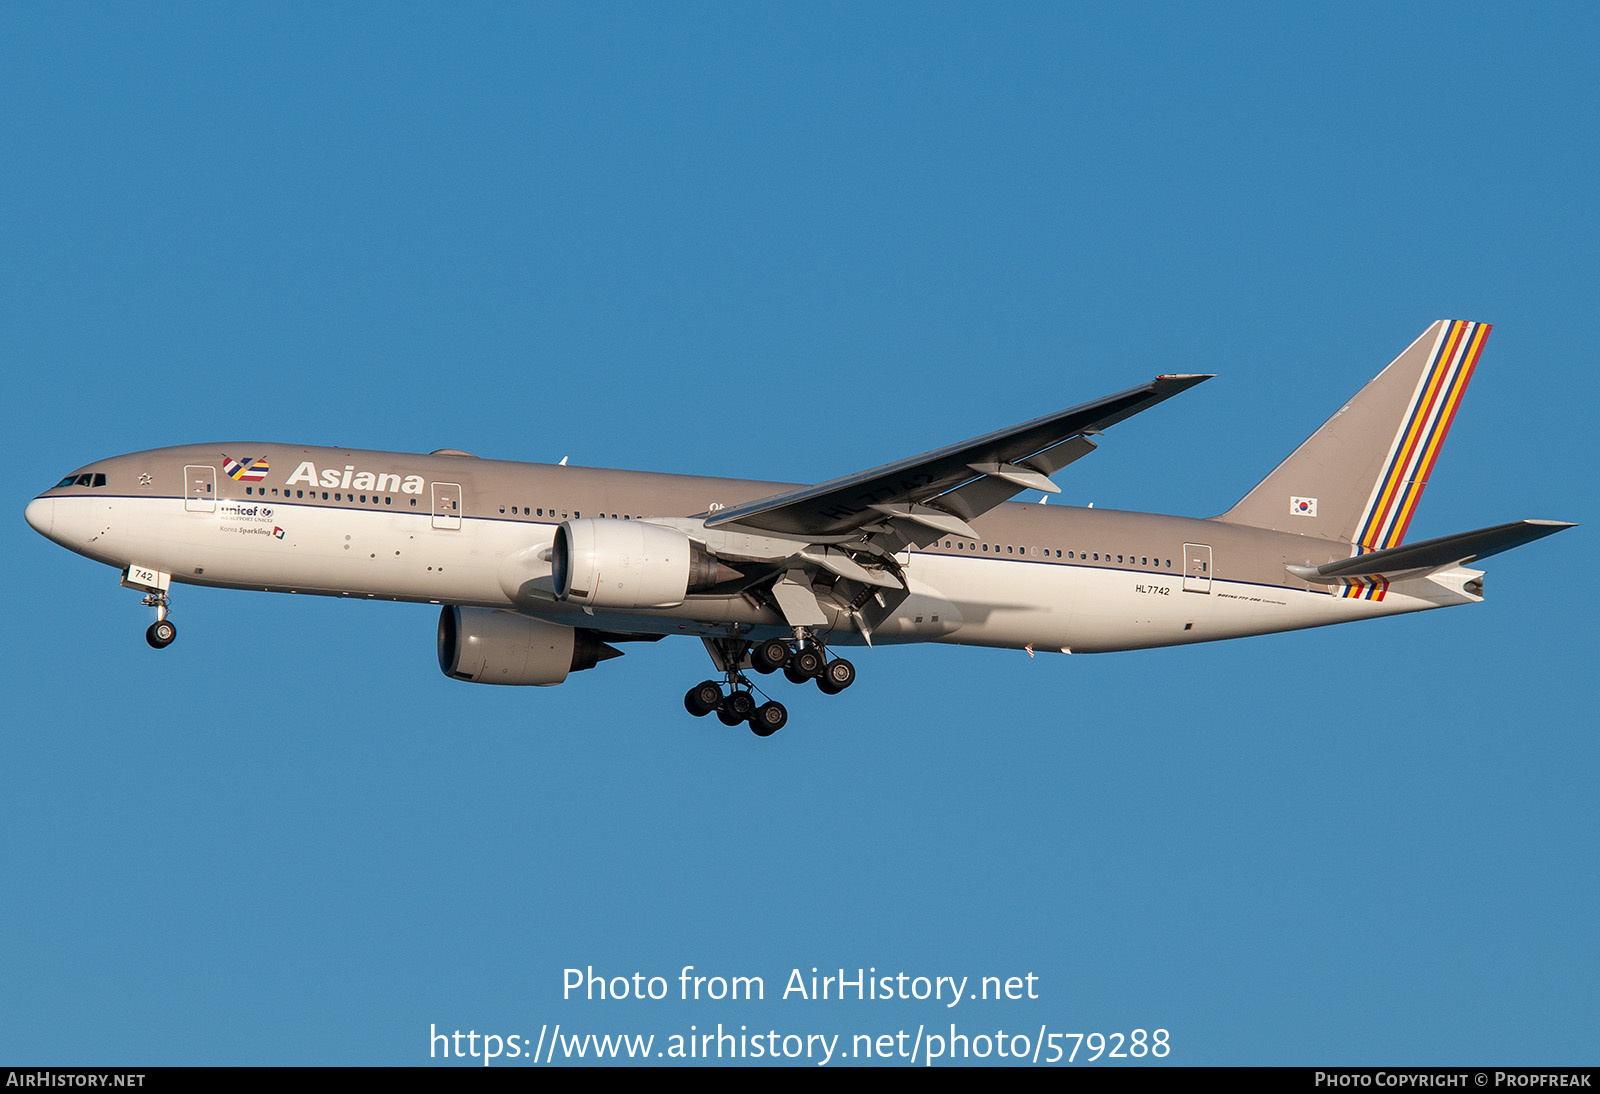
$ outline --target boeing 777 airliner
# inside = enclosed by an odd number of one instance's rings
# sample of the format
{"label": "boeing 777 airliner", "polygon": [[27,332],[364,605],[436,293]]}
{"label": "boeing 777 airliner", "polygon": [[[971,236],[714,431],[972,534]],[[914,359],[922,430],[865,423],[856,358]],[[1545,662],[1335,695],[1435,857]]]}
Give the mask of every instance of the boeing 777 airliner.
{"label": "boeing 777 airliner", "polygon": [[1059,493],[1050,477],[1095,449],[1100,433],[1210,377],[1169,374],[1102,399],[816,486],[487,460],[449,449],[424,455],[237,441],[150,450],[94,462],[69,474],[26,506],[28,524],[60,545],[115,568],[156,612],[146,640],[159,650],[175,639],[169,596],[173,583],[439,604],[438,663],[450,678],[478,683],[552,685],[620,654],[617,645],[685,634],[702,639],[718,674],[688,690],[685,708],[768,736],[787,722],[785,706],[762,696],[746,670],[842,692],[856,675],[837,647],[926,641],[1064,652],[1116,651],[1234,638],[1481,601],[1483,575],[1468,564],[1573,525],[1533,519],[1407,544],[1404,537],[1489,332],[1487,323],[1437,321],[1229,511],[1204,519],[1009,501],[1021,492]]}

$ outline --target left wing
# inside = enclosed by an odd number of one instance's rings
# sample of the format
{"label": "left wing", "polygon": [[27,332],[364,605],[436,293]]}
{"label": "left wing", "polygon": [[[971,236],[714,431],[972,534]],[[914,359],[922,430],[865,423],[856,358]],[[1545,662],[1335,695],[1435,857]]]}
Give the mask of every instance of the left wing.
{"label": "left wing", "polygon": [[773,607],[797,631],[829,624],[829,608],[835,620],[848,620],[870,644],[872,630],[908,596],[909,588],[896,553],[911,543],[921,547],[943,536],[979,537],[968,522],[1025,489],[1059,492],[1048,476],[1096,448],[1090,436],[1207,379],[1209,375],[1168,375],[1116,394],[973,439],[814,486],[797,488],[710,514],[703,522],[704,531],[767,544],[760,557],[745,556],[772,568],[771,573],[741,591]]}
{"label": "left wing", "polygon": [[1211,377],[1207,375],[1162,375],[1147,384],[989,434],[818,485],[803,487],[718,511],[705,520],[705,527],[825,538],[842,536],[874,526],[894,526],[907,542],[924,543],[947,534],[978,538],[967,522],[1026,489],[1060,492],[1047,477],[1095,448],[1090,436]]}

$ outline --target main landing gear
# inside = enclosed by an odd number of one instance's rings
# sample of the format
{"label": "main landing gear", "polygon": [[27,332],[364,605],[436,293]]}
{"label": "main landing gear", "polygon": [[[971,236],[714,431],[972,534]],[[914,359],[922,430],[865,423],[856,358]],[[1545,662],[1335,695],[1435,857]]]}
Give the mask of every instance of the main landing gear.
{"label": "main landing gear", "polygon": [[688,691],[683,702],[687,711],[698,718],[713,713],[728,727],[747,722],[757,736],[768,737],[787,724],[787,708],[777,701],[757,702],[756,690],[743,670],[746,665],[764,675],[781,670],[791,682],[802,683],[812,679],[825,694],[837,694],[852,684],[856,675],[853,665],[843,658],[829,660],[825,649],[810,633],[801,633],[793,641],[776,638],[756,645],[737,639],[706,639],[706,644],[716,666],[723,671],[725,681],[705,680]]}

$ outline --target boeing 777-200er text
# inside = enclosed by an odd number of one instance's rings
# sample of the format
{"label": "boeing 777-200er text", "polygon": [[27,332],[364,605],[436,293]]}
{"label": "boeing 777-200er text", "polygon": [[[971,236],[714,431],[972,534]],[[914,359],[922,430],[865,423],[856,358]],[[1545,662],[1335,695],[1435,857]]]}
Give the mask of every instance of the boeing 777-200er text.
{"label": "boeing 777-200er text", "polygon": [[1059,493],[1050,477],[1093,450],[1102,431],[1209,378],[1174,374],[1058,413],[815,486],[486,460],[448,449],[425,455],[243,442],[164,448],[103,460],[73,472],[26,506],[26,521],[56,543],[115,568],[157,613],[146,639],[158,649],[174,641],[168,598],[172,583],[441,604],[437,649],[444,674],[476,683],[550,685],[620,654],[617,645],[681,634],[703,639],[717,675],[687,691],[686,709],[768,736],[788,720],[779,701],[760,702],[747,671],[776,672],[834,695],[853,683],[855,667],[832,652],[843,646],[926,641],[1060,652],[1118,651],[1226,639],[1481,601],[1482,574],[1467,564],[1572,526],[1533,519],[1412,543],[1403,540],[1490,329],[1485,323],[1438,321],[1229,511],[1203,519],[1008,501],[1021,492]]}

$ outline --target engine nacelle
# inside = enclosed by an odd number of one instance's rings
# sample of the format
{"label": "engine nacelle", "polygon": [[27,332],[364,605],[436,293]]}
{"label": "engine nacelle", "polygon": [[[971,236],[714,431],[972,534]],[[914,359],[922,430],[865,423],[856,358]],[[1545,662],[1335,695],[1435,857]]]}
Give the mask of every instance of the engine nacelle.
{"label": "engine nacelle", "polygon": [[719,581],[738,576],[737,572],[719,564],[706,548],[675,529],[645,522],[610,519],[577,519],[564,522],[557,529],[551,551],[551,562],[557,598],[587,606],[628,609],[674,607],[682,603],[689,592],[710,588]]}
{"label": "engine nacelle", "polygon": [[438,624],[438,655],[441,671],[455,679],[486,684],[552,686],[563,682],[569,673],[594,667],[599,662],[622,654],[596,637],[593,633],[543,621],[509,611],[483,608],[444,606]]}

